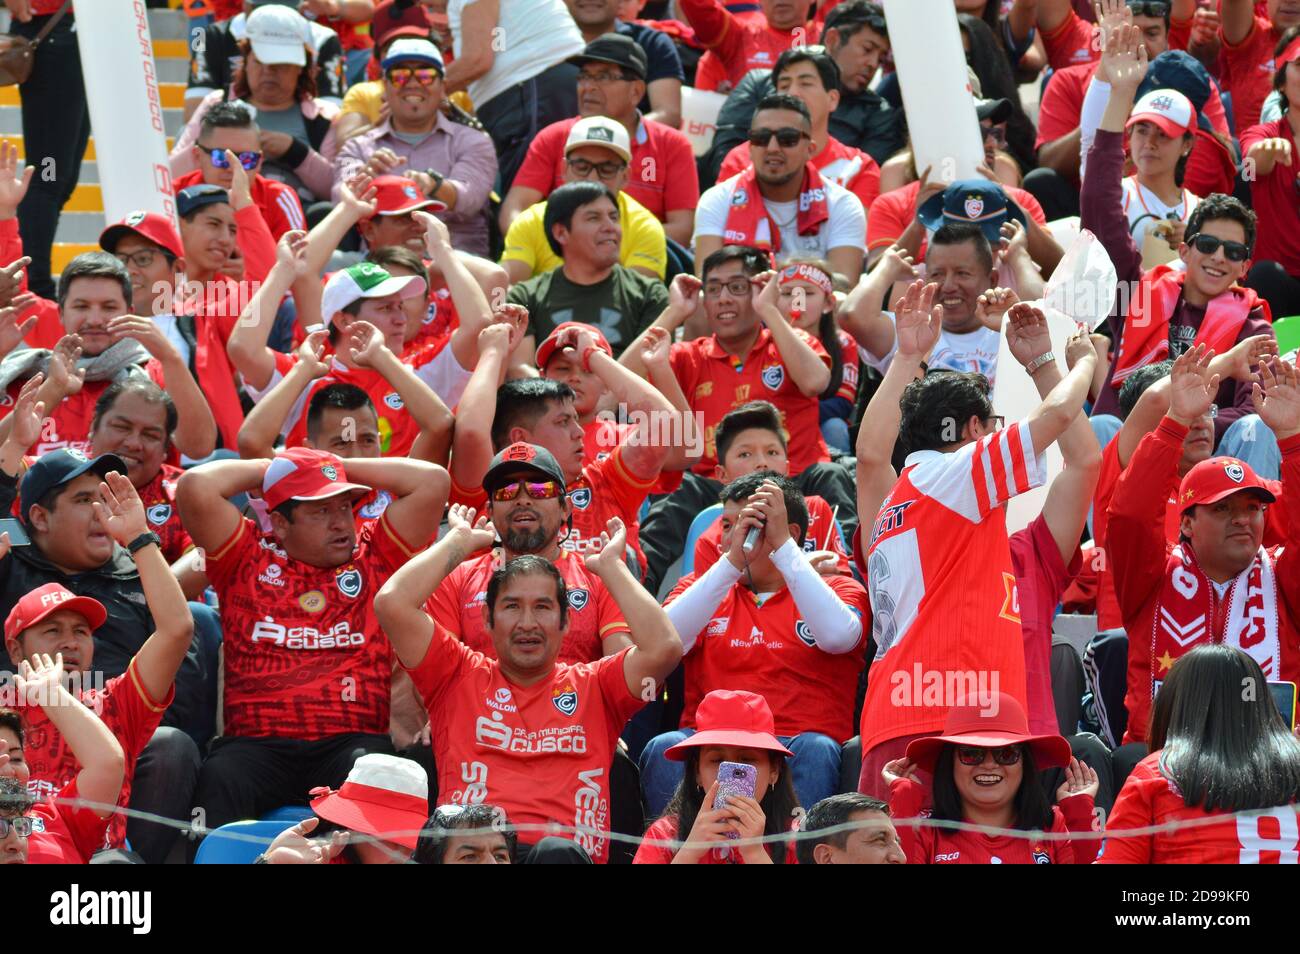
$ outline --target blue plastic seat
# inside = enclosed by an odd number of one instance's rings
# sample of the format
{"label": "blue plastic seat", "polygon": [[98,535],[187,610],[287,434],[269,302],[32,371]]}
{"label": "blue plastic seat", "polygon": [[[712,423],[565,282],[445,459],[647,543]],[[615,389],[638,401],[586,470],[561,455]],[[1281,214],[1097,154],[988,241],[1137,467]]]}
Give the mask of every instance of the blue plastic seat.
{"label": "blue plastic seat", "polygon": [[713,523],[721,515],[723,508],[722,504],[715,504],[701,511],[693,520],[686,536],[681,568],[683,576],[694,572],[694,561],[696,546],[699,538]]}
{"label": "blue plastic seat", "polygon": [[264,852],[275,837],[295,824],[297,820],[283,818],[272,820],[244,821],[230,823],[221,826],[209,834],[200,845],[195,860],[195,864],[252,864],[258,856]]}
{"label": "blue plastic seat", "polygon": [[307,819],[314,817],[314,813],[310,807],[297,805],[286,805],[273,810],[262,816],[261,821],[288,821],[294,824]]}

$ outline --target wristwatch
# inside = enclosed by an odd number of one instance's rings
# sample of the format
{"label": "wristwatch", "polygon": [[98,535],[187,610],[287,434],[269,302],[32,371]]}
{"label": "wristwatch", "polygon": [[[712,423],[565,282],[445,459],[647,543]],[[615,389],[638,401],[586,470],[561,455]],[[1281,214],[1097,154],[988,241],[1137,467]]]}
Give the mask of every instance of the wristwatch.
{"label": "wristwatch", "polygon": [[146,531],[128,543],[126,547],[129,553],[133,555],[145,547],[151,544],[161,547],[161,539],[157,533],[150,531]]}
{"label": "wristwatch", "polygon": [[431,168],[424,171],[433,181],[432,189],[428,193],[429,198],[434,198],[442,186],[445,181],[445,177]]}
{"label": "wristwatch", "polygon": [[1027,373],[1031,375],[1041,368],[1056,361],[1056,357],[1053,351],[1049,351],[1030,361],[1025,367]]}

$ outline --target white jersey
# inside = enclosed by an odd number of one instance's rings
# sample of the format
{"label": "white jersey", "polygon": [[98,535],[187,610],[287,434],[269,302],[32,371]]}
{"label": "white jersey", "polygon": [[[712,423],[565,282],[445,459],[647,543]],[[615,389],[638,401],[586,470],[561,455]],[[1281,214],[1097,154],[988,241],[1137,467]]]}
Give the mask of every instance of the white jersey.
{"label": "white jersey", "polygon": [[1141,250],[1147,234],[1154,225],[1165,219],[1173,219],[1186,222],[1201,199],[1185,189],[1181,190],[1180,201],[1174,205],[1166,205],[1155,193],[1138,183],[1136,176],[1130,176],[1122,180],[1123,204],[1130,231],[1139,250]]}

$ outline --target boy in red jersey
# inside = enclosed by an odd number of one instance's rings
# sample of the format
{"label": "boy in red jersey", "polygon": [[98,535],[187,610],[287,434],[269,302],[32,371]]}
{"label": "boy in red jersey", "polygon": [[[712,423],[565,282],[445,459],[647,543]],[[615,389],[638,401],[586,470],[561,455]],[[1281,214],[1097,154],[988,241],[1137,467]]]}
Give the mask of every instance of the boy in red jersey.
{"label": "boy in red jersey", "polygon": [[[358,532],[351,505],[372,487],[348,482],[342,460],[325,452],[295,447],[270,460],[221,460],[186,471],[177,487],[177,501],[195,542],[206,551],[206,573],[220,596],[225,672],[225,737],[215,742],[201,774],[195,801],[209,829],[240,818],[256,817],[276,805],[299,802],[312,786],[341,784],[356,757],[367,752],[392,752],[389,730],[392,659],[369,604],[392,572],[428,543],[436,529],[448,489],[447,473],[435,465],[399,458],[349,459],[347,469],[356,477],[390,492],[394,498],[379,519]],[[262,534],[227,498],[259,487],[270,514],[271,534]]]}
{"label": "boy in red jersey", "polygon": [[[496,660],[470,649],[427,615],[422,606],[445,577],[470,554],[492,543],[493,533],[474,512],[456,504],[449,513],[450,531],[437,544],[396,572],[375,598],[375,612],[400,662],[408,670],[429,711],[441,798],[464,804],[486,802],[501,806],[515,825],[536,826],[554,822],[577,831],[572,837],[598,864],[607,860],[610,817],[608,773],[619,734],[628,718],[662,690],[662,682],[681,660],[681,642],[663,610],[630,573],[624,561],[625,528],[612,518],[600,550],[585,557],[586,566],[601,579],[630,623],[631,647],[594,663],[573,665],[556,662],[568,625],[569,599],[563,579],[555,566],[535,556],[520,557],[493,572],[482,612],[491,631]],[[538,829],[523,828],[520,842],[535,841]]]}

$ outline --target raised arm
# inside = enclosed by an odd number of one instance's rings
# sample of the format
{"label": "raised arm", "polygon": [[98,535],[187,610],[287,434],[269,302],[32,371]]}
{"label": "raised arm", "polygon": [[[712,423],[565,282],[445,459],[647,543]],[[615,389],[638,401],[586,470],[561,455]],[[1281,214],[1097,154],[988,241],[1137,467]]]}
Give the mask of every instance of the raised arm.
{"label": "raised arm", "polygon": [[624,673],[629,692],[647,702],[656,699],[664,681],[677,666],[683,655],[682,642],[664,610],[653,596],[630,572],[625,562],[626,529],[621,519],[613,518],[607,522],[607,532],[601,533],[599,550],[584,557],[587,567],[599,576],[630,626],[629,637],[633,645],[624,660]]}
{"label": "raised arm", "polygon": [[248,460],[274,457],[276,443],[285,430],[284,426],[294,406],[312,382],[328,374],[329,366],[324,359],[324,353],[329,334],[322,330],[310,334],[299,347],[297,354],[298,360],[283,378],[253,406],[240,429],[237,442],[240,456]]}
{"label": "raised arm", "polygon": [[644,361],[645,348],[652,329],[659,328],[672,336],[699,308],[702,283],[696,276],[683,273],[674,277],[669,287],[669,303],[667,308],[635,339],[627,346],[619,357],[619,363],[643,378],[649,373]]}
{"label": "raised arm", "polygon": [[462,368],[473,368],[478,356],[477,341],[479,332],[493,322],[492,308],[482,288],[453,248],[447,227],[439,218],[418,210],[412,215],[425,226],[426,245],[429,256],[442,273],[458,315],[459,323],[451,335],[449,345]]}
{"label": "raised arm", "polygon": [[176,501],[184,524],[196,545],[203,550],[216,550],[230,539],[244,518],[228,498],[260,487],[270,461],[266,459],[236,460],[227,459],[215,461],[187,470],[179,479],[176,489]]}
{"label": "raised arm", "polygon": [[372,177],[368,171],[361,169],[335,187],[338,203],[307,235],[306,272],[314,276],[320,275],[326,267],[331,256],[347,233],[361,220],[375,213],[377,207],[375,201],[377,191],[371,184]]}
{"label": "raised arm", "polygon": [[428,651],[434,632],[434,622],[425,609],[425,604],[444,579],[471,554],[492,546],[495,540],[495,533],[485,517],[476,519],[476,511],[454,504],[448,512],[449,530],[430,548],[410,560],[394,572],[375,597],[374,608],[378,620],[403,667],[413,668],[421,662]]}
{"label": "raised arm", "polygon": [[282,235],[276,247],[276,263],[242,312],[227,343],[227,354],[249,388],[260,392],[269,385],[275,370],[274,353],[267,343],[280,302],[298,277],[308,274],[307,251],[307,236],[301,231],[291,230]]}
{"label": "raised arm", "polygon": [[669,448],[662,466],[663,470],[681,471],[691,468],[703,454],[704,439],[697,424],[697,419],[671,367],[671,335],[663,329],[652,325],[639,340],[645,342],[640,358],[647,369],[649,382],[675,410],[682,425],[682,445]]}
{"label": "raised arm", "polygon": [[[1089,340],[1089,347],[1080,353],[1078,361],[1058,384],[1052,388],[1026,419],[1034,452],[1041,454],[1049,445],[1058,440],[1081,412],[1091,383],[1097,358]],[[1050,337],[1046,337],[1046,320],[1041,310],[1022,302],[1011,307],[1007,332],[1008,345],[1025,366],[1051,352]],[[1032,356],[1027,353],[1045,345],[1047,349]]]}
{"label": "raised arm", "polygon": [[384,518],[392,529],[406,544],[416,549],[426,546],[436,533],[449,492],[449,479],[445,469],[435,464],[410,458],[351,458],[344,464],[349,478],[370,486],[386,489],[394,498],[385,511]]}
{"label": "raised arm", "polygon": [[[137,676],[151,699],[159,703],[165,700],[191,643],[194,625],[186,599],[158,544],[150,543],[136,551],[133,556],[140,578],[147,606],[156,628],[136,654],[133,660]],[[92,504],[96,516],[118,544],[124,547],[148,531],[144,507],[136,490],[124,475],[111,471],[100,486],[103,503],[97,501]]]}
{"label": "raised arm", "polygon": [[917,277],[913,257],[897,245],[885,248],[869,272],[863,276],[849,293],[841,307],[838,317],[841,325],[863,349],[876,359],[883,359],[893,348],[895,341],[895,325],[883,311],[883,303],[896,282]]}
{"label": "raised arm", "polygon": [[790,376],[803,395],[814,398],[820,396],[829,383],[831,372],[828,361],[816,352],[806,339],[797,333],[778,307],[779,285],[776,272],[769,272],[754,278],[753,306],[769,331]]}
{"label": "raised arm", "polygon": [[1221,0],[1220,9],[1222,38],[1228,44],[1234,46],[1240,45],[1250,33],[1254,23],[1254,12],[1256,4],[1251,0]]}
{"label": "raised arm", "polygon": [[[511,330],[508,324],[493,324],[479,333],[479,360],[467,384],[457,407],[450,471],[456,486],[466,490],[478,487],[494,454],[491,431],[496,409],[496,394],[504,379],[505,368],[510,349]],[[506,309],[522,307],[514,305],[505,305]]]}
{"label": "raised arm", "polygon": [[125,758],[122,747],[113,733],[101,720],[64,686],[62,653],[53,658],[43,654],[34,654],[35,667],[23,660],[20,674],[15,675],[16,689],[27,699],[37,701],[80,765],[76,779],[78,796],[96,806],[93,810],[98,817],[106,818],[113,813],[125,779]]}

